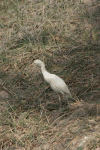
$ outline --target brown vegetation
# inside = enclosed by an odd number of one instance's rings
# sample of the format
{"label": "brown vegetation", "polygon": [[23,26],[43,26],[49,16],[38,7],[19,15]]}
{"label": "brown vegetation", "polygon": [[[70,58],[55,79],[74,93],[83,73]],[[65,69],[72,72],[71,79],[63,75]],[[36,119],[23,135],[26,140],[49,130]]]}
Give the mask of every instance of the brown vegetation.
{"label": "brown vegetation", "polygon": [[[92,150],[100,148],[100,74],[100,7],[99,0],[55,0],[21,0],[17,1],[13,0],[1,0],[0,3],[0,45],[0,136],[0,150],[8,150],[12,149],[17,150],[62,150]],[[31,67],[31,63],[38,58],[45,62],[47,70],[52,73],[57,74],[67,82],[73,96],[73,101],[69,101],[72,106],[68,107],[65,102],[62,102],[62,111],[58,111],[59,101],[57,95],[50,89],[49,85],[44,82],[42,75],[39,69],[35,67]]]}

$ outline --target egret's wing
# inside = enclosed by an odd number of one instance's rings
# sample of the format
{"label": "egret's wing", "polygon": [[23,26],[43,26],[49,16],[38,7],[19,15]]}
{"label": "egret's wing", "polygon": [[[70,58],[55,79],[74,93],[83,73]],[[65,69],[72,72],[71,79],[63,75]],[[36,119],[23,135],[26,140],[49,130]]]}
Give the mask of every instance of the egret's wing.
{"label": "egret's wing", "polygon": [[54,74],[54,79],[53,77],[50,83],[51,86],[54,91],[64,94],[64,93],[68,93],[70,97],[71,95],[71,94],[65,82],[59,77],[55,75]]}

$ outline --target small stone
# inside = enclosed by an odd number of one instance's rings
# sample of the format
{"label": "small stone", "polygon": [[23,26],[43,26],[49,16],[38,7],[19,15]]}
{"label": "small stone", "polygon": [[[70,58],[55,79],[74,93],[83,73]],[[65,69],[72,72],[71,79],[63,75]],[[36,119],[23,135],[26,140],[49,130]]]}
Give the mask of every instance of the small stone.
{"label": "small stone", "polygon": [[3,98],[8,98],[9,96],[8,92],[7,92],[3,90],[4,91],[0,91],[0,97]]}

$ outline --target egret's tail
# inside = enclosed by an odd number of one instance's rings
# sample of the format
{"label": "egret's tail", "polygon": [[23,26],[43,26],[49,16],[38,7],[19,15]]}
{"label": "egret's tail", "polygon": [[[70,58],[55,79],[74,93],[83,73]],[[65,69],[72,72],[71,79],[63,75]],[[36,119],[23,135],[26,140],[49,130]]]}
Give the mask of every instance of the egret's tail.
{"label": "egret's tail", "polygon": [[72,96],[69,90],[69,93],[65,93],[65,97],[68,98],[68,97],[72,98]]}

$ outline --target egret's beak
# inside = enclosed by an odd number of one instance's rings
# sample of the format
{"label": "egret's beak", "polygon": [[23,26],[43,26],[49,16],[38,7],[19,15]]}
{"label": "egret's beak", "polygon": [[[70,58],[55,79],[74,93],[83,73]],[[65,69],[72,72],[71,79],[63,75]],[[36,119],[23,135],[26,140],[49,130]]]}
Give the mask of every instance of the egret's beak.
{"label": "egret's beak", "polygon": [[33,63],[29,66],[34,66],[36,64]]}

